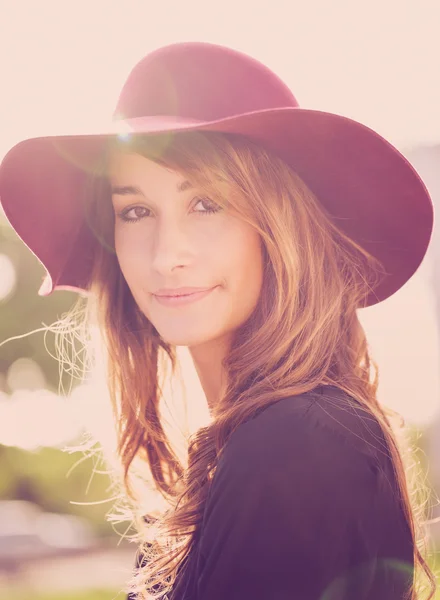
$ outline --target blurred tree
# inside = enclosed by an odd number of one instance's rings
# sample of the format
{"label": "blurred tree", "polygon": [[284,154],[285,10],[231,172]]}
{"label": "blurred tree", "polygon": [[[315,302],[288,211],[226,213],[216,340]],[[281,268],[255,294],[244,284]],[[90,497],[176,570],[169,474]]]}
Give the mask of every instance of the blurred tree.
{"label": "blurred tree", "polygon": [[[81,516],[89,521],[98,535],[106,535],[115,534],[110,523],[106,519],[107,512],[112,509],[114,502],[109,500],[112,496],[109,476],[104,473],[93,473],[94,464],[92,459],[79,462],[83,455],[81,452],[69,453],[56,448],[44,448],[31,452],[17,448],[0,446],[0,498],[4,500],[26,500],[36,504],[46,511]],[[86,504],[72,504],[72,502],[78,502]]]}
{"label": "blurred tree", "polygon": [[[50,325],[62,316],[71,307],[78,297],[75,292],[59,291],[48,297],[40,297],[37,293],[44,276],[44,270],[38,260],[26,247],[8,223],[4,217],[0,216],[0,254],[4,254],[10,258],[16,270],[16,286],[11,295],[0,301],[0,342],[42,327],[42,324]],[[59,382],[58,364],[50,355],[44,345],[44,332],[39,332],[24,338],[10,341],[0,348],[0,371],[5,377],[8,369],[13,362],[22,357],[30,358],[37,362],[42,369],[47,381],[48,388],[57,391]],[[47,341],[50,352],[54,354],[53,334],[49,334]]]}
{"label": "blurred tree", "polygon": [[[36,503],[44,510],[61,513],[68,513],[84,517],[90,521],[98,535],[115,534],[112,526],[106,519],[107,512],[112,509],[110,478],[104,473],[93,473],[96,460],[92,459],[80,461],[84,456],[80,451],[70,454],[55,448],[42,448],[34,452],[0,445],[0,499],[26,500]],[[0,211],[0,255],[8,256],[16,271],[16,285],[11,294],[0,299],[0,342],[19,336],[53,323],[71,308],[78,298],[77,293],[60,291],[48,297],[40,297],[37,293],[45,274],[44,269],[37,259],[22,242]],[[38,363],[44,374],[48,389],[57,393],[60,379],[58,362],[50,355],[55,354],[54,335],[50,333],[46,339],[49,353],[44,344],[44,332],[40,332],[18,339],[13,339],[0,347],[0,391],[11,392],[6,383],[6,375],[10,366],[19,358],[29,358]],[[68,389],[71,383],[70,376],[63,374],[62,384]],[[86,504],[71,504],[77,502]]]}
{"label": "blurred tree", "polygon": [[[433,234],[427,255],[431,263],[429,280],[433,294],[438,339],[440,339],[440,231],[438,219],[438,212],[440,208],[440,143],[429,145],[423,145],[408,149],[405,153],[422,178],[429,191],[433,201],[435,214]],[[429,464],[429,477],[436,499],[433,503],[430,518],[439,520],[430,526],[431,533],[437,544],[440,544],[440,504],[437,497],[440,492],[440,413],[438,412],[436,417],[427,428],[425,435],[425,443],[424,450],[426,455],[421,458],[426,468]]]}

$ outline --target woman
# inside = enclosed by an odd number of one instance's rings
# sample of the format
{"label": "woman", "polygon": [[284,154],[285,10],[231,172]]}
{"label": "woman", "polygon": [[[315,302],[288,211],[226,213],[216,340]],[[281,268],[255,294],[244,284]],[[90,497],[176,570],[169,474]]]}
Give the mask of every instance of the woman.
{"label": "woman", "polygon": [[[65,288],[87,293],[86,326],[99,325],[107,359],[107,381],[115,417],[127,501],[131,501],[140,543],[136,574],[128,589],[138,598],[160,597],[175,600],[288,600],[415,600],[422,587],[417,574],[422,567],[435,593],[435,578],[419,548],[424,537],[392,421],[393,412],[379,405],[366,338],[357,316],[357,309],[385,300],[415,273],[427,249],[432,229],[432,205],[422,181],[400,153],[375,132],[347,118],[300,108],[290,90],[273,72],[248,56],[217,45],[184,42],[153,51],[136,65],[122,89],[112,126],[100,135],[42,138],[20,142],[6,155],[0,170],[0,197],[10,223],[48,270],[41,295]],[[175,370],[177,346],[188,346],[209,406],[211,421],[189,439],[186,464],[181,463],[164,431],[160,408],[161,392],[160,369],[169,362]],[[167,505],[160,515],[140,508],[139,494],[134,492],[134,464],[141,464]]]}

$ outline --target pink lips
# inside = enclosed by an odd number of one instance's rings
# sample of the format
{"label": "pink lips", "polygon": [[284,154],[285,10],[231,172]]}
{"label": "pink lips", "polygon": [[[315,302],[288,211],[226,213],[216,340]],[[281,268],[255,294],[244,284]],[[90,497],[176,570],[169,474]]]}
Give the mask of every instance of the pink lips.
{"label": "pink lips", "polygon": [[156,295],[161,296],[176,296],[193,294],[193,293],[205,291],[210,288],[200,287],[180,287],[178,288],[162,288],[153,293]]}
{"label": "pink lips", "polygon": [[216,288],[211,288],[209,289],[200,291],[185,295],[175,296],[160,296],[154,295],[156,301],[163,305],[168,306],[179,306],[191,303],[201,299],[205,297],[212,292]]}

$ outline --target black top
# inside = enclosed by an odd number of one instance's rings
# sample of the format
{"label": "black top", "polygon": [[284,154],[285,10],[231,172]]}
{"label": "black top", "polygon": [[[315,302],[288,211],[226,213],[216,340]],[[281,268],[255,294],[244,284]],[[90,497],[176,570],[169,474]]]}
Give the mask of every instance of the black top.
{"label": "black top", "polygon": [[187,560],[188,568],[180,572],[169,600],[402,600],[413,578],[413,545],[400,503],[389,453],[379,425],[371,415],[365,414],[358,403],[336,388],[326,386],[309,393],[280,400],[241,425],[230,437],[213,478],[197,542]]}

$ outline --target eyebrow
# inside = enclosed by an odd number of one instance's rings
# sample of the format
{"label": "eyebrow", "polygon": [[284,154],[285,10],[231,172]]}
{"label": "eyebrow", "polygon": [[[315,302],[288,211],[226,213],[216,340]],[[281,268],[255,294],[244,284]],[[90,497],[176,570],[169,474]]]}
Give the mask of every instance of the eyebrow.
{"label": "eyebrow", "polygon": [[[136,186],[112,186],[111,191],[112,195],[144,195],[142,191]],[[187,179],[185,181],[178,183],[176,187],[178,192],[183,192],[193,187],[191,183]]]}

